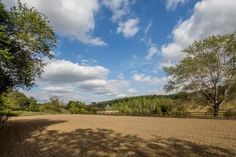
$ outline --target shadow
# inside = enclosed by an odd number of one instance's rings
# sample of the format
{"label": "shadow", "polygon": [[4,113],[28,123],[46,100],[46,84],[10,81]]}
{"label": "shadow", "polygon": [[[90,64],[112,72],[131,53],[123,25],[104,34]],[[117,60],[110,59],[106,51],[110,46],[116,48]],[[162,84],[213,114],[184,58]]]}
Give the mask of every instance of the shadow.
{"label": "shadow", "polygon": [[[55,124],[66,122],[67,121],[52,121],[44,119],[38,119],[30,120],[25,119],[21,120],[9,121],[0,128],[0,157],[16,157],[31,156],[24,150],[31,150],[31,147],[27,148],[25,144],[27,143],[27,140],[32,139],[33,135],[41,132],[47,128],[49,126]],[[31,146],[36,148],[36,145]]]}
{"label": "shadow", "polygon": [[[108,129],[101,129],[99,128],[95,130],[89,129],[79,129],[69,132],[61,132],[53,130],[46,130],[46,127],[50,125],[65,122],[63,121],[33,120],[27,121],[20,121],[13,123],[7,128],[8,130],[6,139],[2,136],[2,131],[0,130],[1,143],[0,145],[1,157],[73,157],[103,157],[116,156],[121,157],[130,156],[134,157],[138,156],[143,157],[154,157],[158,156],[165,157],[213,157],[230,157],[236,156],[235,150],[233,150],[207,145],[203,145],[187,141],[171,138],[167,138],[155,137],[151,140],[147,141],[134,135],[124,135]],[[12,149],[3,149],[1,146],[5,144]]]}

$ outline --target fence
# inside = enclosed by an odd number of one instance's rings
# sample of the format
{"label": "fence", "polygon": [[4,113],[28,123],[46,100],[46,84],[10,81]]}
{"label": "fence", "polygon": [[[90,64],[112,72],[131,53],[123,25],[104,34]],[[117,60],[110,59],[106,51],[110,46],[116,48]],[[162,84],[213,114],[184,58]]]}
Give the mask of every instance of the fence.
{"label": "fence", "polygon": [[230,111],[232,112],[224,111],[220,111],[218,112],[218,116],[216,117],[213,116],[213,113],[209,112],[173,112],[169,114],[161,115],[163,114],[140,114],[142,115],[136,114],[128,114],[117,112],[111,113],[101,112],[97,112],[97,114],[102,115],[108,115],[125,116],[136,116],[153,117],[170,117],[191,118],[207,118],[212,119],[210,118],[227,119],[236,119],[236,111],[234,110]]}
{"label": "fence", "polygon": [[[209,118],[213,118],[213,113],[209,112],[187,112],[187,116],[192,117],[200,117]],[[221,111],[219,112],[217,117],[220,118],[224,118],[224,115],[225,111]]]}

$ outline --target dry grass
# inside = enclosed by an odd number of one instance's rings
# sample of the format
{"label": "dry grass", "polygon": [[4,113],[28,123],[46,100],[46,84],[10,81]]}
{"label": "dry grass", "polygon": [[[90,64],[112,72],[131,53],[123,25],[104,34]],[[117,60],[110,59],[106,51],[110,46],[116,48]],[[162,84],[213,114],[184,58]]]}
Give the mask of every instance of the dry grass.
{"label": "dry grass", "polygon": [[32,116],[12,118],[4,127],[0,128],[0,157],[7,157],[63,157],[94,156],[165,156],[169,157],[176,156],[188,156],[193,157],[212,156],[216,157],[227,156],[236,156],[236,120],[230,120],[183,119],[173,118],[137,117],[113,116],[81,115],[43,115],[41,116]]}

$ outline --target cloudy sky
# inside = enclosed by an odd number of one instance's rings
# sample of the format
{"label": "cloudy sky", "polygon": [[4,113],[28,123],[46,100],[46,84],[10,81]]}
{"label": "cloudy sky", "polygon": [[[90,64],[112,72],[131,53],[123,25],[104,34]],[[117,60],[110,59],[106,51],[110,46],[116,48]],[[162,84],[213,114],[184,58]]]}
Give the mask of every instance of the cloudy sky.
{"label": "cloudy sky", "polygon": [[[223,34],[236,31],[236,0],[20,0],[30,7],[34,7],[47,16],[56,33],[58,40],[57,48],[54,49],[55,58],[52,60],[44,60],[47,64],[44,70],[42,77],[36,81],[37,86],[28,91],[23,91],[28,95],[35,97],[40,101],[45,101],[52,96],[58,96],[66,101],[70,99],[91,102],[105,100],[127,96],[153,94],[158,94],[163,93],[162,87],[169,79],[162,70],[162,66],[169,66],[178,63],[184,55],[181,51],[195,40],[201,39],[214,34]],[[3,0],[6,6],[9,7],[15,4],[15,0]]]}

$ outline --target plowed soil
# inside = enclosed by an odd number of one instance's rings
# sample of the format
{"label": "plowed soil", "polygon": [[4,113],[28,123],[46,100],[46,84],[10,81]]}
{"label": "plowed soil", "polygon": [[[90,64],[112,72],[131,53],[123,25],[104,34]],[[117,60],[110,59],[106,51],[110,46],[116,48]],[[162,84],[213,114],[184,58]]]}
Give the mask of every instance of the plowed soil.
{"label": "plowed soil", "polygon": [[44,115],[42,116],[24,116],[12,118],[3,126],[0,129],[0,157],[78,157],[82,156],[86,157],[107,156],[138,156],[143,157],[148,156],[153,157],[160,156],[173,157],[177,156],[182,157],[232,157],[236,157],[236,120],[230,120],[191,119],[177,118],[136,117],[122,116],[81,115]]}

